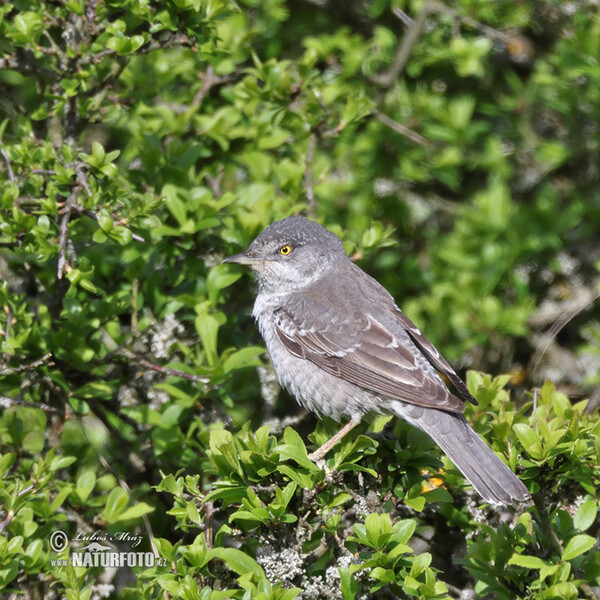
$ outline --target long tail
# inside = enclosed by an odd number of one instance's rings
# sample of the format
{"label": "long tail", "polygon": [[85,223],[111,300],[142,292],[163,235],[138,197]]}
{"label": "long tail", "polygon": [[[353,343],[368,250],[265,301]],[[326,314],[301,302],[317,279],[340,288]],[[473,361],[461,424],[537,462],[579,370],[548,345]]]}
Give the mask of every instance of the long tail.
{"label": "long tail", "polygon": [[511,504],[531,499],[528,490],[520,480],[510,469],[486,444],[469,425],[463,415],[409,404],[394,400],[390,407],[397,416],[426,432],[440,447],[469,481],[485,501],[495,504]]}

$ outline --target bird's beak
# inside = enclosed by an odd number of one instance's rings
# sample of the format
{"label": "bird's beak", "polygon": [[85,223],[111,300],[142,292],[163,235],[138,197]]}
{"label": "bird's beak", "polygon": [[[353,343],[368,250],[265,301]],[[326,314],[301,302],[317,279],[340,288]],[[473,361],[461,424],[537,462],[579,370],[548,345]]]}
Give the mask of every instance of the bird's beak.
{"label": "bird's beak", "polygon": [[261,261],[261,258],[249,255],[246,251],[242,253],[236,254],[226,258],[221,262],[224,263],[245,265],[251,265]]}

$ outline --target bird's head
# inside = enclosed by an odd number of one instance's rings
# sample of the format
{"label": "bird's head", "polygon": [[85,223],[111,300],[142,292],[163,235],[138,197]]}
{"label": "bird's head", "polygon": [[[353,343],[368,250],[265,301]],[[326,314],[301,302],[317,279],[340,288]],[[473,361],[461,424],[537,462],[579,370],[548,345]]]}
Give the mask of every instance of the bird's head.
{"label": "bird's head", "polygon": [[250,266],[256,275],[261,290],[270,293],[283,293],[308,287],[339,261],[348,259],[343,246],[339,238],[320,225],[302,216],[293,216],[274,223],[261,232],[245,252],[226,258],[223,262]]}

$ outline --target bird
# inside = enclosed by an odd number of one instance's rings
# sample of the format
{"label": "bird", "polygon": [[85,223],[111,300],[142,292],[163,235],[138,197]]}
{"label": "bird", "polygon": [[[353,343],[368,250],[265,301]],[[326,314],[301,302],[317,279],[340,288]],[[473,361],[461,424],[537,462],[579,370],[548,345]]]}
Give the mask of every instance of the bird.
{"label": "bird", "polygon": [[[351,260],[339,238],[320,224],[303,216],[291,216],[267,226],[251,243],[246,251],[223,259],[225,263],[249,266],[255,275],[258,286],[253,312],[279,382],[307,410],[347,424],[309,457],[318,462],[368,414],[391,414],[426,432],[451,460],[487,504],[508,505],[531,500],[524,484],[471,427],[463,415],[466,403],[478,404],[464,382],[437,349],[401,310],[387,290]],[[452,384],[452,390],[445,384],[443,377]]]}

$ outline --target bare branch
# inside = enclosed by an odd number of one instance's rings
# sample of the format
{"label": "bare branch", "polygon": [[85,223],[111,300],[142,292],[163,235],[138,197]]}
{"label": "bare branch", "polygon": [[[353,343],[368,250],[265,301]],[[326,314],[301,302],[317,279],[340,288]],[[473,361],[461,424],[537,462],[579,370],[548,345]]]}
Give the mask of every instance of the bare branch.
{"label": "bare branch", "polygon": [[427,0],[413,24],[404,37],[398,49],[392,65],[386,71],[371,78],[372,81],[381,87],[386,88],[391,87],[400,75],[409,59],[415,45],[421,36],[423,32],[427,18],[432,10],[432,0]]}
{"label": "bare branch", "polygon": [[214,75],[214,70],[210,65],[204,73],[199,73],[199,78],[203,79],[203,85],[201,89],[196,93],[191,103],[191,107],[199,107],[202,103],[204,99],[212,87],[220,82],[222,78]]}
{"label": "bare branch", "polygon": [[14,173],[12,169],[10,158],[8,154],[4,148],[3,147],[0,151],[6,163],[7,173],[9,181],[14,183],[16,179]]}
{"label": "bare branch", "polygon": [[78,185],[71,193],[64,206],[63,211],[63,216],[59,228],[59,247],[60,245],[57,267],[57,279],[60,280],[63,278],[64,272],[66,265],[66,251],[67,247],[68,225],[71,214],[77,203],[77,196],[79,189]]}
{"label": "bare branch", "polygon": [[208,173],[204,176],[212,192],[215,199],[221,198],[222,194],[222,190],[221,185],[224,173],[224,165],[219,165],[216,176],[214,177]]}
{"label": "bare branch", "polygon": [[[26,364],[11,368],[5,367],[0,368],[0,376],[12,375],[24,372],[30,371],[41,366],[48,361],[52,354],[48,353],[36,360]],[[53,365],[49,362],[49,366]]]}
{"label": "bare branch", "polygon": [[126,349],[121,349],[116,353],[142,366],[166,375],[171,376],[180,377],[196,383],[208,384],[211,379],[207,376],[192,374],[180,370],[162,366],[151,362]]}
{"label": "bare branch", "polygon": [[424,137],[392,119],[383,113],[376,111],[375,116],[380,122],[389,127],[401,135],[405,136],[415,143],[421,145],[427,145],[430,143]]}
{"label": "bare branch", "polygon": [[32,169],[29,174],[36,175],[47,175],[51,176],[56,174],[57,173],[53,170],[43,169]]}
{"label": "bare branch", "polygon": [[562,314],[552,325],[544,336],[544,340],[538,347],[531,361],[530,371],[533,378],[536,375],[542,358],[561,330],[574,318],[580,313],[595,302],[600,296],[600,290],[587,290],[583,288],[578,291],[581,296],[577,302],[562,313]]}
{"label": "bare branch", "polygon": [[306,198],[310,210],[313,214],[316,208],[315,204],[314,189],[313,162],[317,144],[316,136],[311,133],[308,140],[305,165],[304,178],[304,186]]}
{"label": "bare branch", "polygon": [[507,44],[511,41],[511,37],[504,33],[494,29],[467,16],[462,15],[438,0],[429,0],[430,7],[430,11],[449,15],[462,23],[479,31],[491,39],[495,39],[503,42]]}
{"label": "bare branch", "polygon": [[10,329],[12,318],[12,314],[9,306],[7,304],[4,308],[4,311],[6,315],[6,329],[4,333],[5,337],[5,343],[9,343],[8,342],[10,335]]}
{"label": "bare branch", "polygon": [[209,501],[204,504],[205,512],[205,519],[204,524],[205,526],[204,531],[206,547],[210,550],[213,546],[213,542],[212,535],[213,535],[212,528],[213,501]]}
{"label": "bare branch", "polygon": [[402,21],[403,24],[407,27],[414,27],[415,23],[414,19],[408,16],[405,12],[395,6],[392,11],[395,16]]}
{"label": "bare branch", "polygon": [[77,162],[73,165],[76,174],[77,180],[79,184],[87,193],[88,197],[92,197],[92,193],[83,168],[83,163]]}

